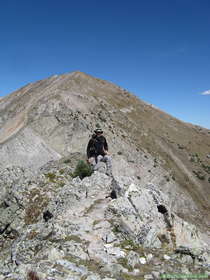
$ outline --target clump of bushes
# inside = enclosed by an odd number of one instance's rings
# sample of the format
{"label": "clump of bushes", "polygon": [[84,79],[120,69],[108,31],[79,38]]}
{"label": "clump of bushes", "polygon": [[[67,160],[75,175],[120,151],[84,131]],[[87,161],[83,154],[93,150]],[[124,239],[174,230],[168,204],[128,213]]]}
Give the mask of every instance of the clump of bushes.
{"label": "clump of bushes", "polygon": [[203,164],[202,163],[202,167],[209,175],[210,173],[210,166]]}
{"label": "clump of bushes", "polygon": [[200,163],[201,161],[201,160],[198,154],[196,153],[194,154],[190,154],[190,161],[194,163]]}
{"label": "clump of bushes", "polygon": [[82,179],[88,176],[92,176],[91,175],[93,172],[93,170],[91,166],[83,160],[79,160],[79,162],[78,162],[76,167],[72,175],[73,178],[77,177],[78,175],[80,179]]}
{"label": "clump of bushes", "polygon": [[65,162],[63,163],[67,164],[71,163],[71,160],[69,159],[67,159],[63,161]]}
{"label": "clump of bushes", "polygon": [[205,180],[205,176],[201,171],[197,171],[193,170],[193,172],[196,176],[197,178],[201,180]]}
{"label": "clump of bushes", "polygon": [[49,181],[54,183],[56,178],[56,174],[52,173],[48,173],[44,175],[49,179]]}

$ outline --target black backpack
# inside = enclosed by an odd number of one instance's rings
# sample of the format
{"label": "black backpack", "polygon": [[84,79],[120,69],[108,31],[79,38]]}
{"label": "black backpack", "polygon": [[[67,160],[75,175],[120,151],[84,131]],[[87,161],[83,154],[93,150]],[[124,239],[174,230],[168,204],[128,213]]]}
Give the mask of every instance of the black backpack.
{"label": "black backpack", "polygon": [[104,150],[105,139],[104,136],[98,136],[100,137],[96,137],[94,140],[94,147],[96,155],[105,155]]}

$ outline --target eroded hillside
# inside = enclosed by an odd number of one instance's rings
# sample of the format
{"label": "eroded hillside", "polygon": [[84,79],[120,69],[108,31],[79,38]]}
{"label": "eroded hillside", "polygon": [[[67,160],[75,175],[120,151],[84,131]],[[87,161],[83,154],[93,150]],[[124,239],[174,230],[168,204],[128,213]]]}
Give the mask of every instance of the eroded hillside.
{"label": "eroded hillside", "polygon": [[[73,73],[56,76],[27,85],[2,99],[0,103],[0,143],[1,168],[12,164],[28,167],[35,170],[50,160],[56,160],[71,153],[78,152],[85,153],[87,142],[96,124],[100,123],[104,130],[110,145],[110,149],[115,163],[120,161],[122,174],[126,169],[128,174],[133,174],[141,178],[142,182],[146,181],[155,181],[167,192],[173,193],[178,188],[181,193],[188,199],[189,212],[182,207],[182,202],[175,203],[180,216],[196,221],[198,217],[203,222],[202,216],[206,217],[205,222],[209,221],[209,217],[210,173],[210,132],[206,129],[182,122],[144,102],[120,87],[106,81],[95,78],[81,72],[73,72]],[[193,216],[189,215],[194,207]]]}
{"label": "eroded hillside", "polygon": [[[144,273],[153,271],[156,280],[158,269],[154,269],[155,262],[162,263],[162,271],[173,270],[182,271],[182,256],[187,254],[186,261],[188,271],[202,271],[207,264],[208,258],[206,250],[210,243],[209,234],[210,208],[210,131],[204,128],[185,123],[144,102],[124,89],[109,82],[95,78],[81,72],[72,73],[56,76],[27,85],[0,100],[0,185],[2,190],[0,198],[0,239],[2,267],[4,275],[10,275],[7,279],[13,279],[34,266],[46,277],[53,277],[55,271],[57,279],[65,279],[71,271],[74,278],[68,279],[111,279],[106,277],[114,277],[123,273],[123,279],[142,279]],[[104,174],[99,172],[84,180],[72,179],[71,174],[79,159],[85,159],[87,143],[97,124],[101,126],[107,139],[112,157],[114,181]],[[110,192],[116,184],[122,190],[114,200],[110,200]],[[43,218],[47,210],[53,215],[49,221]],[[96,267],[100,265],[102,269],[98,275]],[[78,249],[82,256],[74,254]]]}

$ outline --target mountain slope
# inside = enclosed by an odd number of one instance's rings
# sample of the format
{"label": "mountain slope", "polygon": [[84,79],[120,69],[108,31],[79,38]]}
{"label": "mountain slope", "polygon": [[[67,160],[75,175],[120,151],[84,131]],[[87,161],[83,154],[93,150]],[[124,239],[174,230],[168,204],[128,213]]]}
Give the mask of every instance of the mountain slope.
{"label": "mountain slope", "polygon": [[[210,159],[210,132],[206,129],[182,122],[146,103],[127,91],[115,85],[80,72],[55,76],[27,85],[0,100],[0,268],[0,280],[26,280],[28,272],[33,280],[37,272],[40,279],[53,280],[105,280],[158,279],[163,273],[206,274],[210,275],[209,229]],[[80,159],[85,159],[87,143],[97,124],[101,125],[107,138],[112,159],[114,178],[107,176],[104,162],[92,175],[81,180],[73,175],[75,167]]]}
{"label": "mountain slope", "polygon": [[207,156],[210,152],[210,135],[208,130],[203,128],[182,122],[144,102],[125,90],[113,84],[90,76],[81,72],[73,72],[73,73],[56,76],[27,85],[0,100],[0,167],[3,168],[9,165],[17,165],[27,167],[36,170],[49,161],[58,159],[79,151],[84,156],[88,140],[97,123],[101,124],[108,140],[113,160],[114,175],[138,176],[142,185],[148,182],[154,183],[171,196],[172,207],[178,215],[203,227],[208,225],[209,218],[210,172],[210,160]]}

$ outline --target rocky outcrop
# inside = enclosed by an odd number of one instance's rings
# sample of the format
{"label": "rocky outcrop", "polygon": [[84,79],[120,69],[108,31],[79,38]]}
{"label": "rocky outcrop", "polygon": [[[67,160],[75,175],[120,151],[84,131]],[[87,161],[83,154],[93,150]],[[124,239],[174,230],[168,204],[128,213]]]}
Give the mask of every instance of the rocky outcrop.
{"label": "rocky outcrop", "polygon": [[[1,171],[0,175],[2,192],[0,198],[0,244],[1,248],[0,259],[0,279],[24,279],[30,271],[35,271],[41,279],[119,279],[141,279],[141,277],[149,277],[156,280],[157,275],[170,272],[177,273],[208,273],[210,258],[207,244],[204,237],[195,226],[183,220],[171,211],[170,198],[161,191],[158,185],[150,184],[143,185],[134,177],[118,176],[114,178],[107,176],[103,172],[95,171],[90,177],[86,177],[82,180],[71,177],[72,171],[69,160],[65,159],[50,163],[33,175],[30,170],[17,167],[11,167]],[[115,189],[116,197],[112,198],[111,194]]]}

